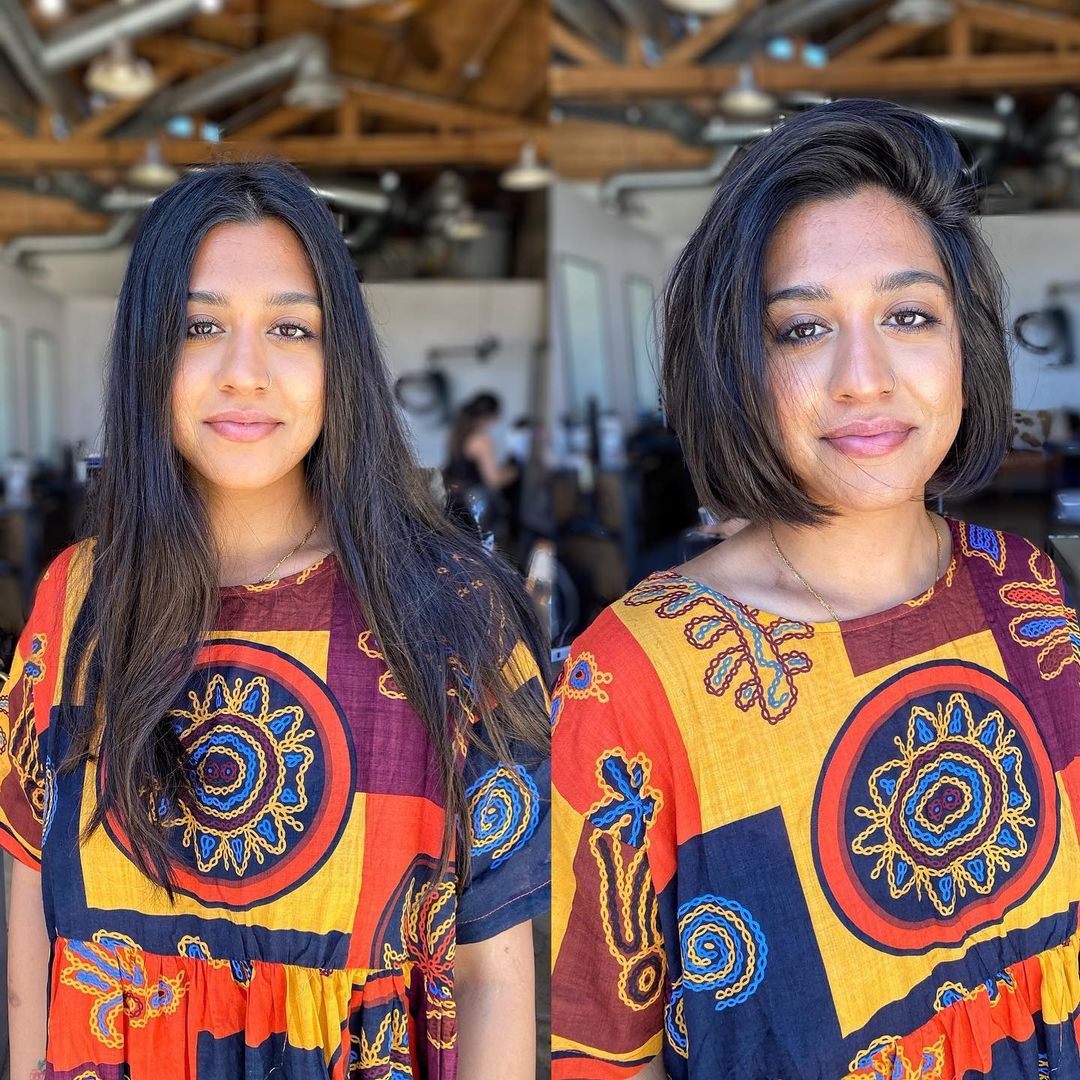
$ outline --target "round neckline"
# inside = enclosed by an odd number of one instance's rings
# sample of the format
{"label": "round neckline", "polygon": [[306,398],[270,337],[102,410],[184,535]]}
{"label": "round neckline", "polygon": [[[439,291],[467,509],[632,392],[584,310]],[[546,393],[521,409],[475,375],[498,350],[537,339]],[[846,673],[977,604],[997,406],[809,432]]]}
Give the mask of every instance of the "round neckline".
{"label": "round neckline", "polygon": [[289,575],[259,583],[245,583],[223,586],[219,586],[219,592],[224,595],[233,595],[256,596],[270,592],[276,592],[291,586],[299,586],[305,584],[314,577],[323,574],[332,566],[336,564],[336,555],[331,552],[304,568]]}
{"label": "round neckline", "polygon": [[925,591],[880,611],[848,619],[821,621],[808,621],[767,611],[728,595],[690,576],[675,570],[659,571],[650,576],[668,580],[683,581],[730,604],[756,612],[763,621],[797,623],[810,627],[814,633],[840,633],[886,622],[922,611],[943,592],[951,587],[961,559],[960,534],[961,522],[944,514],[938,514],[948,526],[951,542],[951,554],[944,571]]}

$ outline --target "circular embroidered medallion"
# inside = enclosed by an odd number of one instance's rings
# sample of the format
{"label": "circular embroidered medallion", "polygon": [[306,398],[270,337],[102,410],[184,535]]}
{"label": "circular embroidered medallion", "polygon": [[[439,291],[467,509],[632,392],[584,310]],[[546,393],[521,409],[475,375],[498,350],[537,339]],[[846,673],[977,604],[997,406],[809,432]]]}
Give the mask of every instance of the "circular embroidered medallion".
{"label": "circular embroidered medallion", "polygon": [[1011,687],[992,672],[969,663],[946,661],[926,664],[901,673],[873,691],[854,709],[832,746],[818,783],[812,825],[815,863],[821,883],[837,915],[864,940],[894,952],[920,952],[957,943],[1028,896],[1047,871],[1058,840],[1058,805],[1053,769],[1028,708]]}
{"label": "circular embroidered medallion", "polygon": [[[178,889],[205,902],[242,908],[286,894],[307,879],[332,850],[346,818],[352,787],[352,749],[347,727],[325,685],[312,672],[276,649],[248,642],[220,640],[201,649],[193,676],[169,717],[187,756],[195,799],[181,805],[158,804],[157,814],[169,833],[176,852]],[[124,849],[127,843],[113,821],[109,830]]]}
{"label": "circular embroidered medallion", "polygon": [[714,993],[716,1011],[744,1003],[754,992],[765,975],[768,951],[767,943],[760,926],[748,910],[738,902],[707,893],[683,904],[678,908],[678,918],[683,988],[688,991]]}

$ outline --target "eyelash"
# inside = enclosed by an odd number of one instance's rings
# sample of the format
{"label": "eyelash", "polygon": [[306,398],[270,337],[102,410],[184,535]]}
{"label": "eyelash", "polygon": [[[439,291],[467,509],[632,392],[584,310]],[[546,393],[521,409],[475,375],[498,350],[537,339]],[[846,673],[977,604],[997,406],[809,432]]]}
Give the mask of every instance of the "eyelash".
{"label": "eyelash", "polygon": [[[299,334],[280,334],[274,335],[286,341],[298,341],[315,339],[316,335],[300,322],[287,321],[275,325],[274,330],[293,329],[303,332]],[[205,326],[218,327],[218,324],[204,317],[198,317],[188,320],[186,336],[190,339],[207,338],[217,335],[210,333],[194,333],[193,329],[198,326]]]}
{"label": "eyelash", "polygon": [[[786,345],[802,346],[819,340],[823,335],[813,335],[806,337],[787,337],[793,331],[805,326],[823,326],[822,321],[815,319],[807,319],[791,324],[775,335],[778,343]],[[915,307],[907,307],[891,313],[890,318],[907,315],[916,315],[922,317],[924,322],[913,325],[898,325],[894,328],[906,333],[916,332],[939,323],[941,321],[927,310]]]}

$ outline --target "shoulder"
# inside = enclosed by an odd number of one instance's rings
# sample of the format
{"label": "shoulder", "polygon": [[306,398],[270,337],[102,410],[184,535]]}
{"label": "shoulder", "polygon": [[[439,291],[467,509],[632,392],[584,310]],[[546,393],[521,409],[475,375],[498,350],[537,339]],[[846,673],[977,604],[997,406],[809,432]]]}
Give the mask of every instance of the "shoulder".
{"label": "shoulder", "polygon": [[1006,530],[995,529],[989,526],[957,519],[951,519],[960,550],[954,553],[957,558],[965,561],[979,573],[998,578],[1016,579],[1020,576],[1034,576],[1045,583],[1058,578],[1057,569],[1049,554],[1026,536]]}
{"label": "shoulder", "polygon": [[92,572],[95,543],[94,539],[86,539],[65,548],[51,561],[39,580],[34,599],[34,618],[48,618],[50,613],[63,608],[72,594],[77,594],[80,601],[89,587]]}

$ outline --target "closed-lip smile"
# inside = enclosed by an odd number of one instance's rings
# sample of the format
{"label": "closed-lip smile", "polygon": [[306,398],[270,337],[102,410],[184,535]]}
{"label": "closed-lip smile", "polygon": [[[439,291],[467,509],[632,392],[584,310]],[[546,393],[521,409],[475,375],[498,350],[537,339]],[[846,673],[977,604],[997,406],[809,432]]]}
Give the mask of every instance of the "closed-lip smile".
{"label": "closed-lip smile", "polygon": [[853,420],[838,426],[822,437],[824,441],[839,452],[851,457],[876,457],[890,453],[905,442],[914,425],[900,419],[888,417],[867,417]]}
{"label": "closed-lip smile", "polygon": [[234,409],[220,411],[207,418],[204,422],[218,435],[231,441],[242,442],[250,442],[259,440],[270,434],[280,426],[281,421],[267,413],[257,410],[245,410]]}

